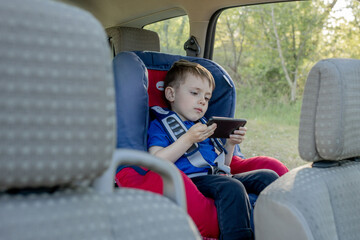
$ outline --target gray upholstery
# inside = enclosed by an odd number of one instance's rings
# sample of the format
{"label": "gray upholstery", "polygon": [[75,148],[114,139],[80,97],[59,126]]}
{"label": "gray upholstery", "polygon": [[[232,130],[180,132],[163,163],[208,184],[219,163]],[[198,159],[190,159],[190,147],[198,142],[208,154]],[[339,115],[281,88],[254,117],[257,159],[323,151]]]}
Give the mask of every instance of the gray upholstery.
{"label": "gray upholstery", "polygon": [[68,6],[50,1],[31,1],[16,0],[12,1],[1,1],[0,27],[1,32],[0,43],[1,50],[0,65],[0,123],[1,127],[0,132],[0,189],[43,186],[51,187],[85,179],[92,180],[105,170],[110,163],[114,142],[114,96],[112,72],[105,34],[100,24],[90,14]]}
{"label": "gray upholstery", "polygon": [[359,239],[360,233],[360,175],[360,164],[359,160],[360,152],[360,60],[342,59],[329,59],[318,62],[310,71],[305,88],[300,122],[299,139],[299,150],[301,155],[305,160],[314,162],[292,170],[273,183],[261,193],[256,203],[254,216],[255,222],[255,236],[257,240],[307,239],[324,240],[342,240]]}
{"label": "gray upholstery", "polygon": [[12,240],[31,239],[35,240],[62,239],[66,240],[95,239],[132,239],[136,240],[161,239],[176,239],[180,240],[187,239],[197,239],[196,230],[191,220],[187,217],[182,209],[166,198],[156,194],[132,189],[120,189],[117,194],[105,195],[95,193],[89,189],[60,191],[52,194],[47,193],[24,196],[0,196],[0,239]]}
{"label": "gray upholstery", "polygon": [[[184,206],[180,207],[168,198],[152,193],[130,189],[114,189],[114,175],[107,177],[116,170],[111,161],[115,145],[115,117],[113,75],[109,48],[105,32],[101,25],[95,18],[85,11],[53,1],[33,0],[0,1],[0,216],[0,239],[12,240],[31,239],[138,239],[199,239],[199,235],[195,226],[184,210]],[[184,199],[180,192],[174,190],[181,178],[166,172],[167,166],[159,166],[160,173],[172,183],[167,190],[172,199]],[[125,152],[123,158],[130,154]]]}
{"label": "gray upholstery", "polygon": [[155,51],[160,52],[160,42],[159,37],[157,33],[149,30],[134,28],[117,26],[106,29],[106,31],[110,39],[111,44],[114,49],[114,53],[116,56],[119,52],[126,51]]}
{"label": "gray upholstery", "polygon": [[299,144],[299,153],[304,160],[311,161],[315,161],[323,159],[328,160],[333,160],[344,159],[356,156],[360,156],[360,75],[360,61],[351,59],[328,59],[319,62],[313,67],[309,74],[305,88],[300,125]]}

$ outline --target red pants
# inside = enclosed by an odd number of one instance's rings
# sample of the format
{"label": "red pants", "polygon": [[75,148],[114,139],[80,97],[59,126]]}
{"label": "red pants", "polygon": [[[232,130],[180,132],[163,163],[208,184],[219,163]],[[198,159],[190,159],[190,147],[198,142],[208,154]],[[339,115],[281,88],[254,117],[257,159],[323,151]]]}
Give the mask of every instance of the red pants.
{"label": "red pants", "polygon": [[[187,199],[188,214],[189,214],[197,226],[200,233],[203,237],[210,238],[218,238],[219,232],[216,209],[213,200],[204,196],[198,190],[194,183],[182,172],[181,172],[184,182]],[[147,172],[144,176],[139,174],[133,168],[124,168],[116,174],[116,178],[115,179],[118,185],[122,187],[131,187],[150,191],[156,193],[162,194],[163,190],[163,186],[161,177],[158,174],[151,171]],[[286,166],[278,160],[270,157],[264,156],[255,157],[247,159],[241,159],[240,157],[234,156],[230,167],[233,174],[259,169],[269,169],[275,171],[280,177],[288,171]]]}

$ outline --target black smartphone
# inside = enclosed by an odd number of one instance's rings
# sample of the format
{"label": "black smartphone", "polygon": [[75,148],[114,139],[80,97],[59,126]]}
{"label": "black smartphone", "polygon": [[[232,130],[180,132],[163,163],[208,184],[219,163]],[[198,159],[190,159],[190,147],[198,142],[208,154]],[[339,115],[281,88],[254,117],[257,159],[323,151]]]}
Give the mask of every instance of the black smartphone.
{"label": "black smartphone", "polygon": [[238,119],[223,117],[211,117],[206,125],[210,126],[211,124],[216,123],[217,124],[217,128],[215,130],[214,134],[209,137],[214,138],[229,138],[230,134],[231,134],[240,127],[244,127],[247,122],[247,120],[243,119]]}

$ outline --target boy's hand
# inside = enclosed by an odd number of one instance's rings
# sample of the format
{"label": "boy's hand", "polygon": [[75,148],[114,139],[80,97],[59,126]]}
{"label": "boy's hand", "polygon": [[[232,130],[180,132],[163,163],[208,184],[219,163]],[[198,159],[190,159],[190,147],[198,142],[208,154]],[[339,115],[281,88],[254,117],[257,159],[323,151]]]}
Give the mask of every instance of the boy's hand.
{"label": "boy's hand", "polygon": [[228,138],[226,143],[229,144],[234,145],[239,144],[243,142],[245,138],[245,136],[247,129],[246,127],[241,127],[237,130],[235,130],[233,134],[231,134],[229,138]]}
{"label": "boy's hand", "polygon": [[192,143],[195,143],[203,141],[209,137],[213,134],[217,126],[216,124],[212,124],[211,126],[208,126],[199,122],[194,125],[185,133],[189,139]]}

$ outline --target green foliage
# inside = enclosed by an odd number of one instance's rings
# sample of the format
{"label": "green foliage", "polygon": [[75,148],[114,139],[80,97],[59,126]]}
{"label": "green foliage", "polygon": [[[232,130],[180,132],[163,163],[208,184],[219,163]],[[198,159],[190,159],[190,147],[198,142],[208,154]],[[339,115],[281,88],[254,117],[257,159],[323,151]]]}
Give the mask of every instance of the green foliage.
{"label": "green foliage", "polygon": [[187,40],[189,36],[189,21],[187,16],[178,17],[159,22],[149,25],[145,26],[144,29],[150,30],[158,33],[160,40],[160,51],[173,54],[186,55],[185,51],[182,47]]}
{"label": "green foliage", "polygon": [[288,104],[282,99],[277,99],[273,98],[266,101],[258,95],[261,95],[262,90],[255,87],[254,89],[242,88],[237,91],[236,117],[248,119],[246,139],[240,146],[243,153],[246,157],[251,157],[264,155],[274,157],[278,159],[286,165],[290,170],[306,163],[301,160],[297,149],[298,141],[299,118],[301,105],[300,100],[293,104]]}
{"label": "green foliage", "polygon": [[330,57],[353,58],[359,58],[360,54],[360,48],[357,46],[360,40],[360,2],[353,0],[344,2],[342,9],[346,14],[346,15],[335,14],[336,12],[329,17],[324,27],[322,35],[323,35],[322,42],[319,44],[323,47],[319,48],[320,55],[324,55]]}
{"label": "green foliage", "polygon": [[[331,13],[338,0],[321,1],[308,1],[291,2],[241,7],[224,11],[218,20],[214,54],[214,60],[220,63],[231,75],[238,86],[262,86],[264,96],[272,97],[276,96],[280,98],[285,96],[292,101],[296,101],[296,97],[301,96],[307,75],[311,67],[320,59],[331,57],[346,57],[359,58],[360,54],[357,44],[359,40],[359,17],[355,17],[353,22],[344,21],[344,24],[329,27],[329,21],[339,22],[339,19],[331,19]],[[355,16],[359,16],[359,4],[354,0],[348,6]]]}

